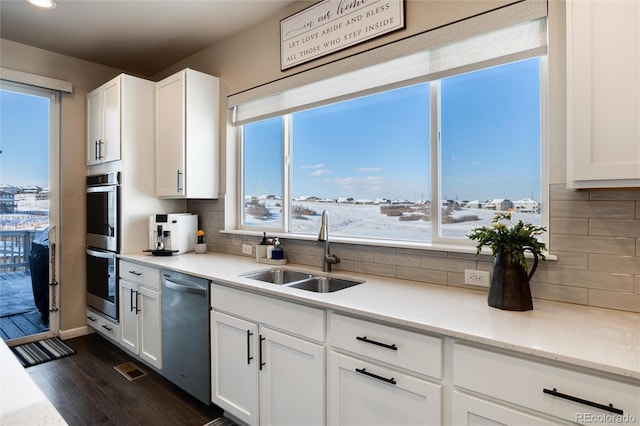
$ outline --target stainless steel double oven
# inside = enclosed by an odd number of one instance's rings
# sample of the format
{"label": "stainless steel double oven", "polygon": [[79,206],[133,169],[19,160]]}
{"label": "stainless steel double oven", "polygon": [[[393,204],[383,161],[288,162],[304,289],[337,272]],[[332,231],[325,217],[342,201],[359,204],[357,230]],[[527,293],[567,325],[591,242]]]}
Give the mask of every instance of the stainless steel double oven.
{"label": "stainless steel double oven", "polygon": [[101,312],[118,321],[118,305],[117,264],[116,257],[120,248],[119,224],[120,220],[120,172],[113,172],[105,174],[86,176],[86,267],[87,305]]}

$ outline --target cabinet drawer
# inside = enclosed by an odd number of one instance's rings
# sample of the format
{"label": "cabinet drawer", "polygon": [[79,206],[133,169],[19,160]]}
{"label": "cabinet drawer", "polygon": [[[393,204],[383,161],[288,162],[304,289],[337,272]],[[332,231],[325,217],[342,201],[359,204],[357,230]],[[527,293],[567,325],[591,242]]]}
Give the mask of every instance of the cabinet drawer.
{"label": "cabinet drawer", "polygon": [[340,314],[332,313],[329,321],[330,337],[332,346],[399,367],[440,379],[442,375],[442,339],[394,327],[345,316]]}
{"label": "cabinet drawer", "polygon": [[87,324],[93,328],[101,334],[106,337],[117,343],[119,342],[119,324],[112,320],[108,319],[97,313],[87,308],[86,312]]}
{"label": "cabinet drawer", "polygon": [[356,358],[334,352],[329,357],[328,374],[328,425],[442,425],[442,386],[423,379]]}
{"label": "cabinet drawer", "polygon": [[161,290],[161,282],[159,269],[123,260],[119,260],[119,274],[120,278],[158,290]]}
{"label": "cabinet drawer", "polygon": [[[614,423],[638,424],[640,420],[640,385],[633,385],[556,366],[460,344],[454,344],[454,355],[453,380],[455,386],[464,388],[577,423],[591,423],[598,418]],[[589,401],[609,408],[609,404],[617,410],[622,410],[622,414],[605,409],[591,406]]]}
{"label": "cabinet drawer", "polygon": [[224,286],[212,284],[211,289],[211,304],[214,309],[225,312],[254,321],[316,341],[325,341],[325,310],[314,308],[261,295],[231,288]]}

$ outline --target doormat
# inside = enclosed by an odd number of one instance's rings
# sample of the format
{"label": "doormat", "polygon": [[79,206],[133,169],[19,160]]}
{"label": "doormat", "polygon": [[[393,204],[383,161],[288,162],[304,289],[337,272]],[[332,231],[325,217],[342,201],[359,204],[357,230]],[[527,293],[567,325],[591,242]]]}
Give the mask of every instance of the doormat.
{"label": "doormat", "polygon": [[210,422],[205,424],[204,426],[236,426],[236,424],[231,420],[225,417],[220,417]]}
{"label": "doormat", "polygon": [[75,350],[63,343],[58,337],[52,338],[11,347],[11,349],[21,363],[25,368],[65,357],[76,353]]}
{"label": "doormat", "polygon": [[147,375],[147,373],[142,370],[132,362],[128,362],[114,367],[115,370],[117,371],[130,381],[132,381]]}

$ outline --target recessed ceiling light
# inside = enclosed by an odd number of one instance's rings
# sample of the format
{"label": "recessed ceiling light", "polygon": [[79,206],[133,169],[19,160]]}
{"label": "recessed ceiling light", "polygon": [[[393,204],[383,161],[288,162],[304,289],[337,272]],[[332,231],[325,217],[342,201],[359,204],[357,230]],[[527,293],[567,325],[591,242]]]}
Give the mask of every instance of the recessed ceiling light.
{"label": "recessed ceiling light", "polygon": [[53,0],[25,0],[29,3],[41,8],[50,9],[56,8],[57,6],[56,2]]}

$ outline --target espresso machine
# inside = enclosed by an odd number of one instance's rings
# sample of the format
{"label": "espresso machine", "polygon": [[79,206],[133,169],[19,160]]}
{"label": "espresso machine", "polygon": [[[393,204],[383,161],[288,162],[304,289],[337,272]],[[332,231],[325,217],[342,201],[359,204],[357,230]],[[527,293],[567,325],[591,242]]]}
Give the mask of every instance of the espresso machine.
{"label": "espresso machine", "polygon": [[190,213],[176,213],[172,214],[157,214],[149,216],[149,250],[145,250],[155,255],[164,256],[186,253],[194,250],[197,237],[198,216]]}

